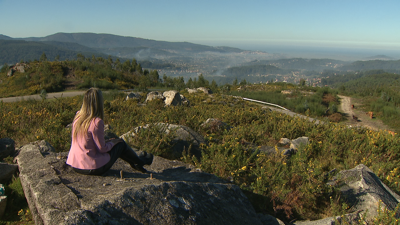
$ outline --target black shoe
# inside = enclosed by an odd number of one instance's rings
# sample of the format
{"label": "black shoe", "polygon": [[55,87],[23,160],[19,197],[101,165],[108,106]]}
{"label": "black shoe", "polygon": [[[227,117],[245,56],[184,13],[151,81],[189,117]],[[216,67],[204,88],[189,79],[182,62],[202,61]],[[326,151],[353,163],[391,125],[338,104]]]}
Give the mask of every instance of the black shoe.
{"label": "black shoe", "polygon": [[140,171],[142,173],[148,173],[148,171],[144,168],[142,167],[144,166],[138,165],[132,165],[130,166],[136,170]]}
{"label": "black shoe", "polygon": [[154,157],[153,154],[145,152],[141,152],[139,155],[139,158],[142,162],[143,160],[143,165],[151,165],[153,161]]}

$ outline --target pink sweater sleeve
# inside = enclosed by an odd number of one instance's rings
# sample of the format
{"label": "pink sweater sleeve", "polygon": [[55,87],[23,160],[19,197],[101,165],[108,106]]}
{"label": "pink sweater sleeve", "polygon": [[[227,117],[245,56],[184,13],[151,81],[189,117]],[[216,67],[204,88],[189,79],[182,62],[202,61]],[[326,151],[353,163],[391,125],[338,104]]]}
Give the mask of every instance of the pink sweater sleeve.
{"label": "pink sweater sleeve", "polygon": [[[110,156],[107,152],[111,150],[115,144],[111,142],[105,142],[104,135],[104,124],[103,120],[99,118],[94,118],[91,123],[88,130],[87,135],[78,135],[75,139],[73,136],[71,146],[67,161],[66,163],[70,165],[75,168],[82,169],[96,169],[101,167],[106,164],[110,160]],[[74,125],[73,128],[74,131]]]}
{"label": "pink sweater sleeve", "polygon": [[111,150],[114,145],[114,143],[110,142],[105,143],[104,132],[104,121],[99,118],[95,118],[94,120],[94,124],[93,129],[88,128],[90,129],[89,130],[92,134],[93,140],[97,148],[100,152],[107,152]]}

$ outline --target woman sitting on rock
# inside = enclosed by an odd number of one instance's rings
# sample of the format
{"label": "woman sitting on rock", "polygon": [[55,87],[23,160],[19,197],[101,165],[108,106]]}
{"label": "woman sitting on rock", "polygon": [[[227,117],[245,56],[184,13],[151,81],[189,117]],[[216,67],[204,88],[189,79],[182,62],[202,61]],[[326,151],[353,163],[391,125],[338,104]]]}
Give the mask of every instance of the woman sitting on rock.
{"label": "woman sitting on rock", "polygon": [[104,116],[103,101],[102,92],[96,88],[90,88],[84,95],[82,107],[77,113],[74,119],[72,131],[72,142],[66,163],[72,167],[76,172],[87,175],[100,175],[108,171],[119,157],[120,158],[129,163],[131,167],[142,172],[148,172],[142,167],[145,165],[150,165],[153,160],[153,155],[148,153],[144,152],[138,156],[133,149],[132,149],[125,143],[123,139],[112,139],[107,142],[105,141],[104,132],[104,124],[103,120]]}

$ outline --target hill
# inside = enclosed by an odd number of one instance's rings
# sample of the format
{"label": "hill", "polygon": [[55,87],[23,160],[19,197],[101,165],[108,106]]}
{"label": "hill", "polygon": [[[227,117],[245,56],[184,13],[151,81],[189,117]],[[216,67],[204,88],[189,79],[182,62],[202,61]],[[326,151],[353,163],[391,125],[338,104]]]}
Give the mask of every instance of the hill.
{"label": "hill", "polygon": [[97,56],[106,57],[106,55],[96,51],[90,48],[73,43],[53,42],[39,42],[19,40],[8,40],[0,39],[0,64],[5,64],[3,63],[12,64],[22,61],[27,61],[38,60],[44,52],[49,60],[53,60],[58,56],[58,60],[75,59],[78,53],[80,53],[86,56],[90,56],[93,55]]}
{"label": "hill", "polygon": [[55,34],[40,38],[22,38],[23,40],[32,41],[47,41],[66,42],[75,43],[92,48],[98,48],[102,49],[105,48],[109,49],[122,47],[127,48],[144,47],[156,49],[165,49],[170,51],[174,50],[182,52],[189,52],[193,53],[198,52],[207,52],[207,51],[224,53],[229,52],[242,52],[244,51],[236,48],[222,47],[214,47],[186,42],[175,42],[159,41],[147,39],[132,37],[121,36],[110,34],[81,33],[57,33]]}

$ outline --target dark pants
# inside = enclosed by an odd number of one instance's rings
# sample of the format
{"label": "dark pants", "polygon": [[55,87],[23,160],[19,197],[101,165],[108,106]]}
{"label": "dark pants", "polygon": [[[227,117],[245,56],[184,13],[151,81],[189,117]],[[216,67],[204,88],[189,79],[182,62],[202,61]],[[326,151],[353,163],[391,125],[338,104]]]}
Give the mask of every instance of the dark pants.
{"label": "dark pants", "polygon": [[119,158],[123,155],[128,151],[134,151],[124,142],[120,142],[113,146],[113,148],[107,153],[110,154],[110,161],[102,167],[95,169],[88,170],[82,169],[73,168],[75,172],[86,175],[99,175],[103,174],[109,170],[116,161]]}

